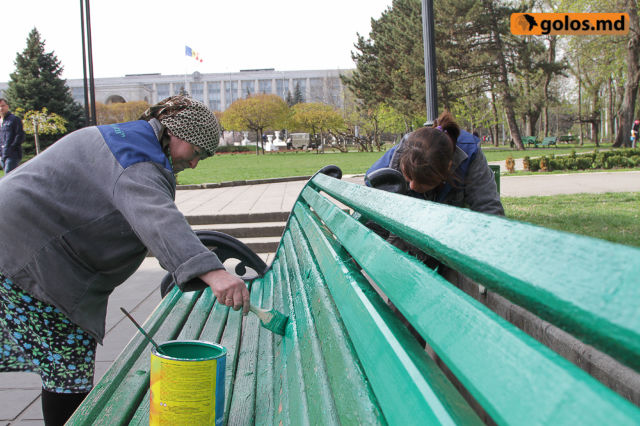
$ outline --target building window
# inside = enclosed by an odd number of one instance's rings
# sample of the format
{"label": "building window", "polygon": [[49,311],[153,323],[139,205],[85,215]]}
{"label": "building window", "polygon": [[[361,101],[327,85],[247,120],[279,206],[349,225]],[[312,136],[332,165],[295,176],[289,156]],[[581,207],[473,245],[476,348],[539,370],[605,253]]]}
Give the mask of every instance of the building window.
{"label": "building window", "polygon": [[287,94],[289,91],[289,79],[283,78],[277,78],[276,81],[276,94],[286,100]]}
{"label": "building window", "polygon": [[71,90],[73,100],[82,105],[84,105],[84,87],[72,87]]}
{"label": "building window", "polygon": [[213,111],[221,111],[221,99],[220,86],[220,82],[209,82],[207,86],[208,86],[208,94],[209,108]]}
{"label": "building window", "polygon": [[324,78],[309,78],[310,88],[310,102],[325,102],[324,95]]}
{"label": "building window", "polygon": [[160,101],[170,96],[170,91],[169,84],[156,84],[157,96],[158,101]]}
{"label": "building window", "polygon": [[202,83],[191,83],[190,86],[190,93],[191,97],[201,102],[205,101],[204,100],[204,84]]}
{"label": "building window", "polygon": [[259,93],[266,94],[271,94],[272,92],[272,80],[268,79],[270,80],[260,80],[258,81],[259,85]]}
{"label": "building window", "polygon": [[224,81],[225,99],[225,109],[229,107],[232,103],[238,99],[238,81]]}
{"label": "building window", "polygon": [[178,83],[173,83],[173,95],[178,95],[182,93],[180,92],[185,92],[186,90],[185,83],[183,82],[176,82]]}
{"label": "building window", "polygon": [[328,78],[328,98],[329,103],[337,107],[342,107],[343,102],[341,82],[339,78]]}
{"label": "building window", "polygon": [[246,98],[254,94],[255,94],[255,81],[253,80],[243,80],[242,82],[241,80],[241,84],[242,98]]}

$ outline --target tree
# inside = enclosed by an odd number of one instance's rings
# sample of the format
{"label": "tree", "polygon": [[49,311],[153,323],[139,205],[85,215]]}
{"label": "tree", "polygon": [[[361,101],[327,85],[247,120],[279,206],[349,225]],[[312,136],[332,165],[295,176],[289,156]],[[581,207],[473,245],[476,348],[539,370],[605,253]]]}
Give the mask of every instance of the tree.
{"label": "tree", "polygon": [[100,103],[96,103],[97,124],[99,125],[125,122],[137,120],[150,105],[144,101],[133,101],[135,102],[115,103],[107,105]]}
{"label": "tree", "polygon": [[[289,112],[289,108],[284,100],[282,100],[279,96],[271,94],[258,94],[244,99],[240,99],[232,103],[228,109],[222,113],[222,124],[226,130],[242,131],[249,130],[256,132],[260,141],[263,153],[264,153],[264,144],[262,140],[263,131],[266,129],[277,129],[285,126]],[[256,154],[258,154],[258,148],[256,145]]]}
{"label": "tree", "polygon": [[[62,117],[57,114],[48,112],[46,108],[44,108],[40,111],[27,111],[23,117],[23,124],[25,133],[34,135],[36,154],[40,153],[39,135],[43,134],[50,135],[60,134],[66,132],[66,122]],[[21,110],[16,112],[20,114]]]}
{"label": "tree", "polygon": [[27,40],[27,46],[21,54],[17,54],[15,62],[16,70],[10,74],[10,80],[5,94],[10,104],[16,108],[21,108],[26,111],[42,111],[44,107],[51,113],[61,116],[67,123],[67,130],[72,131],[84,125],[84,115],[82,107],[72,99],[70,90],[66,85],[66,81],[60,77],[64,69],[53,52],[45,53],[45,43],[35,27],[29,34]]}
{"label": "tree", "polygon": [[320,134],[321,144],[324,145],[324,135],[330,131],[342,130],[345,124],[342,115],[332,106],[322,103],[299,103],[293,106],[291,121],[292,127],[298,130],[315,134]]}
{"label": "tree", "polygon": [[299,83],[296,83],[295,89],[294,90],[293,101],[293,105],[304,102],[304,97],[301,90]]}

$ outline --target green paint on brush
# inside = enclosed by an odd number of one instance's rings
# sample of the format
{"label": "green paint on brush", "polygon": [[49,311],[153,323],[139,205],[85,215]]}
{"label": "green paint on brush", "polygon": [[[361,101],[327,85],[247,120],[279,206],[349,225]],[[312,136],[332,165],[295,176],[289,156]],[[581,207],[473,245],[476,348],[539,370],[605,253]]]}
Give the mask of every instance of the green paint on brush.
{"label": "green paint on brush", "polygon": [[289,317],[274,309],[268,310],[263,309],[250,305],[250,309],[260,320],[262,326],[276,334],[283,335],[285,334],[286,325],[288,321]]}

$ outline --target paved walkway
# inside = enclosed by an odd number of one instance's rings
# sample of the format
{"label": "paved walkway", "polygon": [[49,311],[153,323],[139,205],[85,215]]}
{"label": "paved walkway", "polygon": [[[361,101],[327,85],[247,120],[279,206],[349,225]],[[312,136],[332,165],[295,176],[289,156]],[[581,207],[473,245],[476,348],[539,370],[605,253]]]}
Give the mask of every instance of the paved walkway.
{"label": "paved walkway", "polygon": [[[177,191],[176,203],[184,215],[230,215],[244,213],[262,213],[290,211],[305,181],[292,181],[266,184]],[[126,282],[115,290],[110,299],[107,320],[107,331],[104,346],[99,346],[97,351],[96,382],[102,376],[136,331],[134,327],[121,313],[119,307],[126,307],[141,323],[148,317],[160,300],[159,283],[165,273],[154,258],[147,258],[139,270]],[[616,172],[529,176],[501,176],[501,192],[503,196],[522,196],[566,194],[588,192],[594,193],[640,191],[640,172]],[[0,425],[42,425],[40,394],[41,385],[38,375],[25,373],[0,373]],[[348,176],[343,179],[361,184],[363,176]]]}

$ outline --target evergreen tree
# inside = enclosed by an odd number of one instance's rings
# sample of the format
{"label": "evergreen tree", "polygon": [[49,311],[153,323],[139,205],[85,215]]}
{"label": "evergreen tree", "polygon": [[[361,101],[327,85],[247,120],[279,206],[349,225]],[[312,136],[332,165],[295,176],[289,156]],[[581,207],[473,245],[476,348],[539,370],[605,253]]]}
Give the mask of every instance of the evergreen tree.
{"label": "evergreen tree", "polygon": [[26,111],[39,111],[45,108],[51,113],[61,116],[67,123],[67,130],[72,131],[84,125],[84,116],[82,107],[72,99],[70,90],[66,85],[66,80],[61,78],[63,68],[53,52],[45,53],[45,43],[35,27],[30,33],[27,39],[27,46],[23,52],[17,54],[15,62],[16,70],[10,74],[10,80],[5,94],[13,110],[20,108]]}
{"label": "evergreen tree", "polygon": [[303,103],[304,101],[304,97],[300,88],[299,82],[298,84],[297,82],[294,91],[293,104]]}
{"label": "evergreen tree", "polygon": [[291,107],[294,105],[294,100],[292,95],[290,91],[288,89],[287,92],[286,98],[285,100],[288,106]]}

